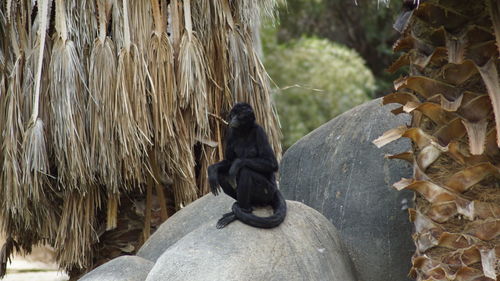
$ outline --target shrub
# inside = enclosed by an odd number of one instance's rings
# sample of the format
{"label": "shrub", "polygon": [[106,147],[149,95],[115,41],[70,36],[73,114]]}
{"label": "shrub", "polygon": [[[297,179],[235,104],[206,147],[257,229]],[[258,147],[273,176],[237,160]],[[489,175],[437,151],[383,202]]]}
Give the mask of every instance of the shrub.
{"label": "shrub", "polygon": [[303,136],[327,121],[347,110],[368,100],[375,89],[375,82],[371,71],[366,67],[363,59],[353,50],[325,39],[309,38],[303,38],[290,43],[279,45],[265,30],[263,34],[264,53],[264,63],[271,78],[275,83],[273,96],[280,119],[284,138],[283,145],[286,149]]}

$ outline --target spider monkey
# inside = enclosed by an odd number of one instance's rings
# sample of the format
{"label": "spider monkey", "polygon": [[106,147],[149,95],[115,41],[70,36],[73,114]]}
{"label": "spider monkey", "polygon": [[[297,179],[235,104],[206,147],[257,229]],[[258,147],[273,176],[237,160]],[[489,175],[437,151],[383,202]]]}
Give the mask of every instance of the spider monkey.
{"label": "spider monkey", "polygon": [[[278,163],[263,128],[255,123],[255,115],[251,106],[246,103],[236,103],[230,111],[229,120],[229,126],[225,141],[225,159],[208,167],[208,174],[210,187],[213,194],[218,196],[220,188],[228,195],[237,200],[232,207],[232,211],[224,215],[217,223],[216,227],[220,229],[237,219],[248,225],[261,228],[272,228],[278,226],[284,219],[286,215],[286,201],[277,187],[275,173],[278,169]],[[275,214],[268,217],[259,217],[252,214],[252,206],[272,205]]]}

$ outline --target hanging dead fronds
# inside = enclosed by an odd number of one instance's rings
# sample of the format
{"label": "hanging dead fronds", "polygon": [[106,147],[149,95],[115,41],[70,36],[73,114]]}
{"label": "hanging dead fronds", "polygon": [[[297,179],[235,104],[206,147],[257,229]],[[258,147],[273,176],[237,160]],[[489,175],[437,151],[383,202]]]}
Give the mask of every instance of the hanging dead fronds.
{"label": "hanging dead fronds", "polygon": [[56,0],[55,33],[49,72],[50,86],[50,95],[52,115],[51,121],[52,137],[58,173],[58,178],[61,188],[76,189],[84,189],[91,177],[90,166],[86,144],[86,133],[84,121],[84,104],[87,95],[83,79],[83,68],[78,57],[73,41],[69,40],[66,24],[66,9],[62,0]]}
{"label": "hanging dead fronds", "polygon": [[256,28],[260,25],[260,21],[263,19],[274,19],[276,16],[277,9],[275,8],[279,5],[285,5],[286,2],[282,0],[260,0],[256,1],[234,0],[236,1],[231,1],[232,9],[239,24],[243,25],[244,29],[251,28],[251,29]]}
{"label": "hanging dead fronds", "polygon": [[114,41],[118,49],[121,49],[124,41],[124,23],[123,6],[123,2],[119,0],[107,0],[113,6],[108,13],[112,14],[111,15],[111,30],[112,28],[111,34]]}
{"label": "hanging dead fronds", "polygon": [[145,1],[130,1],[129,18],[130,26],[135,27],[130,29],[131,41],[135,43],[141,54],[145,55],[148,43],[153,27],[154,17],[152,5],[151,1],[143,0]]}
{"label": "hanging dead fronds", "polygon": [[173,180],[173,190],[176,208],[179,209],[181,205],[184,205],[194,200],[197,196],[197,191],[194,172],[195,162],[193,151],[195,136],[196,122],[193,117],[195,113],[185,97],[191,95],[190,91],[182,93],[182,88],[187,82],[185,79],[181,81],[180,74],[181,65],[187,63],[181,61],[185,54],[181,55],[182,49],[181,42],[187,35],[181,33],[181,29],[182,23],[186,21],[186,17],[182,18],[180,16],[186,5],[189,7],[189,3],[185,3],[181,7],[177,0],[173,0],[171,4],[174,59],[177,54],[177,60],[178,64],[176,68],[177,73],[176,77],[177,81],[177,107],[175,113],[174,126],[175,138],[165,154],[169,159],[167,167]]}
{"label": "hanging dead fronds", "polygon": [[147,55],[148,69],[151,79],[151,107],[152,123],[154,130],[154,144],[161,150],[165,149],[171,139],[174,135],[173,124],[177,105],[176,84],[174,69],[174,53],[172,45],[165,31],[166,26],[164,22],[165,16],[161,14],[166,11],[160,11],[159,3],[155,0],[151,0],[151,4],[153,9],[153,16],[155,24],[155,29],[151,35],[149,42]]}
{"label": "hanging dead fronds", "polygon": [[37,44],[34,51],[38,54],[37,61],[37,65],[35,79],[35,87],[32,98],[32,112],[24,137],[22,145],[22,158],[23,178],[22,185],[27,197],[37,202],[42,198],[44,190],[44,185],[47,184],[47,176],[49,172],[48,160],[44,129],[44,122],[39,118],[41,85],[42,81],[42,67],[45,48],[46,32],[49,20],[49,0],[41,0],[39,3],[38,19]]}
{"label": "hanging dead fronds", "polygon": [[105,0],[98,0],[99,22],[99,37],[95,39],[90,58],[90,64],[89,83],[90,95],[88,105],[88,114],[90,138],[90,162],[93,168],[94,173],[98,175],[100,181],[105,184],[110,193],[114,193],[118,192],[121,181],[121,173],[118,166],[117,144],[113,134],[114,130],[113,115],[113,98],[116,88],[116,52],[114,43],[106,34],[107,18],[108,20]]}
{"label": "hanging dead fronds", "polygon": [[[10,1],[0,4],[0,38],[7,38],[0,41],[0,146],[0,229],[17,242],[22,251],[29,251],[33,245],[47,242],[56,249],[58,261],[74,278],[96,262],[124,253],[133,253],[140,245],[138,234],[146,235],[170,215],[166,210],[180,209],[208,191],[206,168],[223,155],[222,144],[225,125],[208,115],[223,117],[236,99],[251,101],[261,123],[271,116],[270,100],[266,98],[268,83],[254,51],[256,27],[248,28],[256,11],[236,12],[234,1],[135,1],[103,0],[90,1],[70,0],[39,0],[35,1]],[[276,0],[260,0],[255,3],[237,3],[253,8]],[[136,208],[133,202],[144,203],[145,208]],[[47,29],[56,34],[46,38]],[[265,123],[266,131],[274,123]],[[55,14],[55,19],[51,22],[48,17]],[[93,257],[95,249],[99,249],[97,257]],[[143,194],[144,185],[148,192]],[[160,215],[156,210],[160,205]]]}
{"label": "hanging dead fronds", "polygon": [[0,181],[2,188],[0,190],[0,198],[2,198],[6,208],[16,213],[21,213],[25,205],[23,203],[23,190],[21,187],[21,178],[22,176],[20,163],[22,135],[24,131],[21,108],[22,102],[22,79],[23,75],[22,71],[25,59],[24,54],[21,53],[17,39],[15,35],[13,23],[10,27],[11,40],[13,47],[12,49],[15,56],[15,60],[8,79],[8,86],[5,92],[0,93],[0,112],[1,116],[0,135],[1,144],[0,157],[0,168]]}
{"label": "hanging dead fronds", "polygon": [[196,164],[195,162],[193,150],[193,126],[194,120],[191,120],[192,116],[190,112],[178,109],[175,125],[176,139],[177,137],[175,154],[169,154],[173,158],[172,160],[171,173],[173,176],[173,185],[174,197],[177,209],[188,204],[197,198],[198,191],[197,190],[195,173],[194,168]]}
{"label": "hanging dead fronds", "polygon": [[193,32],[192,27],[191,11],[190,0],[185,0],[183,4],[185,31],[180,44],[178,77],[179,97],[179,105],[181,109],[189,109],[193,115],[197,126],[197,136],[206,137],[209,129],[208,123],[207,100],[207,64],[202,46],[200,42]]}
{"label": "hanging dead fronds", "polygon": [[[173,47],[166,33],[166,6],[161,9],[158,1],[152,0],[151,4],[154,22],[154,28],[149,41],[147,53],[147,63],[150,76],[151,86],[151,99],[150,104],[152,120],[154,150],[150,151],[149,156],[149,161],[154,175],[149,175],[147,189],[148,195],[146,212],[151,218],[151,193],[154,186],[158,197],[160,201],[161,219],[166,220],[168,216],[165,195],[162,187],[157,179],[161,176],[157,164],[159,156],[169,154],[171,158],[175,158],[176,152],[174,143],[176,142],[173,122],[174,121],[177,103],[176,90],[176,83],[174,69],[174,52]],[[145,225],[145,237],[149,235],[149,225]]]}
{"label": "hanging dead fronds", "polygon": [[61,262],[60,267],[70,268],[74,267],[83,268],[87,267],[90,263],[92,256],[91,246],[93,242],[97,240],[98,236],[97,231],[93,228],[96,224],[96,213],[102,206],[102,200],[100,192],[97,188],[93,188],[88,192],[82,195],[79,191],[65,191],[64,200],[62,208],[61,217],[58,226],[57,236],[55,240],[55,244],[57,259]]}
{"label": "hanging dead fronds", "polygon": [[117,76],[117,85],[115,93],[113,97],[113,119],[115,123],[114,129],[115,135],[119,143],[119,151],[122,168],[124,172],[124,179],[127,184],[132,184],[144,183],[142,160],[147,151],[149,145],[151,145],[151,131],[147,101],[147,93],[145,89],[145,77],[144,68],[145,64],[136,45],[131,42],[128,17],[128,2],[124,0],[123,4],[124,28],[124,42],[123,47],[119,52]]}

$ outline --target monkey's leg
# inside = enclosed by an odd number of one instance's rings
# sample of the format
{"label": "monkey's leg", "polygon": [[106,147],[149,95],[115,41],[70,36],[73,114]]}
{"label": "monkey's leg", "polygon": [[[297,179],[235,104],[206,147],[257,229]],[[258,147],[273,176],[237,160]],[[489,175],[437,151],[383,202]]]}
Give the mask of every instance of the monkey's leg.
{"label": "monkey's leg", "polygon": [[247,209],[251,206],[264,205],[268,205],[272,200],[277,189],[275,182],[270,179],[264,175],[258,172],[248,168],[243,168],[240,173],[240,180],[238,183],[238,203],[242,209]]}
{"label": "monkey's leg", "polygon": [[236,220],[236,217],[234,213],[233,212],[229,212],[229,213],[224,214],[221,219],[219,219],[216,225],[216,228],[219,229],[223,228],[229,224],[230,223]]}
{"label": "monkey's leg", "polygon": [[231,185],[231,181],[228,174],[226,173],[219,173],[218,177],[220,185],[223,191],[229,196],[237,200],[237,198],[236,189]]}
{"label": "monkey's leg", "polygon": [[242,210],[250,213],[252,209],[251,194],[255,186],[254,176],[255,172],[245,167],[240,170],[239,175],[237,179],[237,202],[239,206]]}
{"label": "monkey's leg", "polygon": [[[219,173],[218,176],[219,182],[222,189],[227,195],[237,200],[237,196],[236,189],[232,186],[231,181],[227,173]],[[235,220],[236,220],[236,217],[233,212],[229,212],[229,213],[224,214],[221,219],[219,219],[216,225],[216,228],[219,229],[223,228]]]}

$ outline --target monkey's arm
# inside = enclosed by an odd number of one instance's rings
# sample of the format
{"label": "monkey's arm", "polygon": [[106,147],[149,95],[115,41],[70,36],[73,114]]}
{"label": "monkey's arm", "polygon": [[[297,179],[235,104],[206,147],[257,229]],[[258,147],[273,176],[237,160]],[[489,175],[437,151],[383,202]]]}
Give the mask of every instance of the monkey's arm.
{"label": "monkey's arm", "polygon": [[227,160],[223,160],[208,167],[208,175],[209,183],[211,191],[214,195],[218,195],[219,194],[220,184],[218,178],[219,180],[219,173],[228,173],[229,170],[231,166],[231,162]]}
{"label": "monkey's arm", "polygon": [[270,173],[278,171],[278,163],[273,151],[270,145],[266,135],[263,129],[260,126],[256,128],[256,137],[255,141],[257,145],[258,153],[258,157],[246,158],[239,158],[232,162],[231,168],[229,172],[230,176],[234,176],[238,174],[239,170],[244,167],[247,167],[257,172],[262,173]]}

